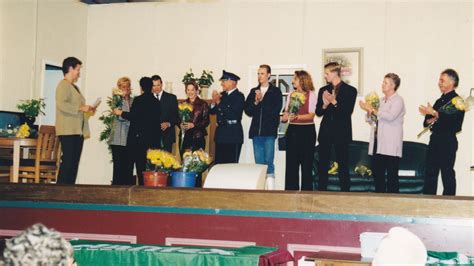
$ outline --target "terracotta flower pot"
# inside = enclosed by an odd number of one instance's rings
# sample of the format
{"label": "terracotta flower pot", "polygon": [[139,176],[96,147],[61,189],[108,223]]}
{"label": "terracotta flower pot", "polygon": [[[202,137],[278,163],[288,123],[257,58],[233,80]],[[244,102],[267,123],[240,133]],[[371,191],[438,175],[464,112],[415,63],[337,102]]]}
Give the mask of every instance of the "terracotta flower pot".
{"label": "terracotta flower pot", "polygon": [[164,172],[163,172],[143,171],[144,181],[144,186],[161,187],[166,187],[169,174],[170,173]]}

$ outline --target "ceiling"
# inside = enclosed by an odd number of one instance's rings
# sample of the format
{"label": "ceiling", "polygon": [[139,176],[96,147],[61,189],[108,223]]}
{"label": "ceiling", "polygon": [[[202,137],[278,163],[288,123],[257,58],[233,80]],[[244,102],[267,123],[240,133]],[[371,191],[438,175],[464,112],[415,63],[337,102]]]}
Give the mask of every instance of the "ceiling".
{"label": "ceiling", "polygon": [[163,0],[79,0],[82,2],[88,4],[105,4],[118,3],[122,3],[139,2],[163,2]]}

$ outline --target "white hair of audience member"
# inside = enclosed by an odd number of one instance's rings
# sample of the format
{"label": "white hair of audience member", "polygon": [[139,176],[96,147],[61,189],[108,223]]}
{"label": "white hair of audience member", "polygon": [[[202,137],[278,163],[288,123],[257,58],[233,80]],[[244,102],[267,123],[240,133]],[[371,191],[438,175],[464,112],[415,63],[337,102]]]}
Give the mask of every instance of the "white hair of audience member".
{"label": "white hair of audience member", "polygon": [[426,265],[427,259],[427,251],[425,246],[421,240],[416,235],[404,228],[400,227],[394,227],[389,230],[388,235],[382,240],[377,250],[373,260],[372,265],[376,266],[381,265],[402,265],[406,266],[410,265],[417,266]]}
{"label": "white hair of audience member", "polygon": [[74,264],[73,251],[71,244],[60,235],[60,233],[41,224],[35,224],[18,235],[10,239],[6,240],[4,255],[5,265],[56,265],[61,265],[68,266]]}

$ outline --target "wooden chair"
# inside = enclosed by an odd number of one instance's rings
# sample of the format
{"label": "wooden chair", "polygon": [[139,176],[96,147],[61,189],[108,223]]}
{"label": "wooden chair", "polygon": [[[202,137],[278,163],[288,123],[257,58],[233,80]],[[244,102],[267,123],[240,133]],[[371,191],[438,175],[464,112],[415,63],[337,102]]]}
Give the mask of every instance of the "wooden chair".
{"label": "wooden chair", "polygon": [[[55,126],[41,126],[39,130],[37,145],[33,163],[26,160],[20,162],[19,175],[19,180],[27,179],[38,183],[43,180],[48,183],[52,181],[56,181],[58,173],[60,161],[60,154],[61,152],[59,140],[55,133]],[[13,170],[11,166],[11,173]]]}

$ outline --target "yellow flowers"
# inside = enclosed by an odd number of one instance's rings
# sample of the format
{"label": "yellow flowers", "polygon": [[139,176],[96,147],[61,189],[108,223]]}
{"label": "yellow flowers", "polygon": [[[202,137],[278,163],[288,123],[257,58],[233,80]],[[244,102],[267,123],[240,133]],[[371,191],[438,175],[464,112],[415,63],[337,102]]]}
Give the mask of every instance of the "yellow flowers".
{"label": "yellow flowers", "polygon": [[190,104],[186,102],[183,102],[178,105],[179,110],[187,110],[191,112],[193,111],[193,106]]}
{"label": "yellow flowers", "polygon": [[451,101],[451,103],[457,110],[462,111],[466,111],[467,109],[467,105],[466,105],[464,100],[461,97],[457,96],[458,97],[454,97]]}
{"label": "yellow flowers", "polygon": [[375,91],[374,91],[370,93],[365,97],[365,99],[366,103],[370,104],[374,109],[378,109],[380,105],[380,101],[379,97]]}
{"label": "yellow flowers", "polygon": [[193,106],[190,104],[186,102],[183,102],[178,105],[179,116],[181,120],[181,122],[188,122],[192,120],[192,116]]}
{"label": "yellow flowers", "polygon": [[183,157],[183,172],[190,172],[201,173],[206,170],[208,166],[212,163],[212,160],[208,153],[207,153],[201,149],[193,152],[189,151],[184,152]]}
{"label": "yellow flowers", "polygon": [[337,174],[338,172],[338,163],[336,162],[332,162],[330,169],[328,170],[328,174]]}
{"label": "yellow flowers", "polygon": [[17,133],[16,132],[16,137],[19,138],[26,138],[30,136],[30,128],[27,123],[24,123],[24,124],[20,126]]}
{"label": "yellow flowers", "polygon": [[305,94],[303,93],[297,92],[293,92],[290,97],[290,102],[288,107],[288,111],[290,114],[294,114],[298,113],[299,109],[305,104],[306,98]]}
{"label": "yellow flowers", "polygon": [[173,169],[178,169],[182,166],[180,164],[172,154],[166,151],[161,150],[157,149],[149,149],[147,152],[147,159],[149,163],[148,167],[146,168],[152,168],[148,170],[161,171],[169,171]]}

